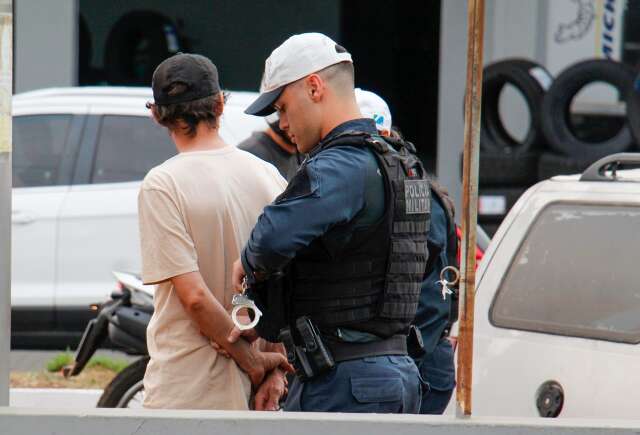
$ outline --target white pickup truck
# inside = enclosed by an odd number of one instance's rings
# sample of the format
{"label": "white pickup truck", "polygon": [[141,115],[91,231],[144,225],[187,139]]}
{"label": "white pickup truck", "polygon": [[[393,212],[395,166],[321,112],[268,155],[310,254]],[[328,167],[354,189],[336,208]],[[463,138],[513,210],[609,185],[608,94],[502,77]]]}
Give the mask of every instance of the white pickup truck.
{"label": "white pickup truck", "polygon": [[640,175],[640,169],[618,170],[624,167],[640,165],[640,154],[617,154],[600,160],[581,175],[556,177],[533,186],[516,203],[493,238],[478,270],[476,295],[473,382],[473,414],[488,416],[519,416],[621,418],[638,418],[640,399],[640,376],[636,371],[640,365]]}

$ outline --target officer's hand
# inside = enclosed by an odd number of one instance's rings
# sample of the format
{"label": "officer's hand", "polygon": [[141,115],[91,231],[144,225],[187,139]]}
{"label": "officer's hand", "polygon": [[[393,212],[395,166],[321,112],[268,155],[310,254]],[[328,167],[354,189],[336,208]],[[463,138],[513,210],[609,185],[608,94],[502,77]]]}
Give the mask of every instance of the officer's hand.
{"label": "officer's hand", "polygon": [[267,375],[264,381],[259,387],[254,399],[255,405],[255,410],[260,411],[275,411],[279,409],[280,398],[287,393],[287,380],[285,375],[281,370],[277,369]]}
{"label": "officer's hand", "polygon": [[243,279],[246,275],[242,264],[240,259],[238,259],[233,263],[232,270],[232,285],[234,290],[238,293],[242,293],[242,283]]}

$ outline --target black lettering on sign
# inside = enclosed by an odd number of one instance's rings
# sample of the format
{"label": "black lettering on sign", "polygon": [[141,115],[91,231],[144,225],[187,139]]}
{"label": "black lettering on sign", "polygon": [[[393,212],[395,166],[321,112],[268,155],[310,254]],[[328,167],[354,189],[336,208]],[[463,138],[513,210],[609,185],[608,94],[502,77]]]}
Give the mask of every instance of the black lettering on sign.
{"label": "black lettering on sign", "polygon": [[404,180],[405,192],[405,210],[406,214],[425,214],[430,212],[430,191],[429,182],[426,180]]}

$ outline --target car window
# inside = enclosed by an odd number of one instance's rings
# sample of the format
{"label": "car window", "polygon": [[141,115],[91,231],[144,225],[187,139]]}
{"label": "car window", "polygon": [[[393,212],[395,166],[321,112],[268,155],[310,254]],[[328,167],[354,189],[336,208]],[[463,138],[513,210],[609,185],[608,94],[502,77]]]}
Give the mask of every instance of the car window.
{"label": "car window", "polygon": [[491,310],[491,321],[496,326],[588,338],[634,343],[640,343],[640,281],[636,262],[640,255],[640,207],[604,205],[553,204],[542,211],[518,251],[498,291]]}
{"label": "car window", "polygon": [[70,183],[71,173],[62,173],[60,169],[64,154],[72,115],[29,115],[31,116],[14,116],[12,125],[13,131],[12,176],[13,187],[28,187],[62,185]]}
{"label": "car window", "polygon": [[142,180],[148,171],[176,154],[176,149],[165,128],[160,127],[149,118],[144,116],[117,116],[105,115],[99,133],[91,183],[106,183],[136,181]]}

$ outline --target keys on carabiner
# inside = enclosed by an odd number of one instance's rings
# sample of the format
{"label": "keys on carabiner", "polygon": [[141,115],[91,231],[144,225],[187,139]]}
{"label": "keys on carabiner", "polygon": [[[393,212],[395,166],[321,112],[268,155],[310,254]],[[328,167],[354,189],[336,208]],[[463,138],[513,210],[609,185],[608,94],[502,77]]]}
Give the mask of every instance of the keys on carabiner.
{"label": "keys on carabiner", "polygon": [[[443,288],[441,290],[443,300],[446,300],[446,296],[454,294],[453,289],[452,291],[451,286],[455,286],[458,284],[460,275],[458,269],[452,266],[448,266],[443,268],[440,274],[440,280],[435,283]],[[453,281],[448,281],[446,277],[447,272],[451,272],[455,275]]]}
{"label": "keys on carabiner", "polygon": [[445,279],[440,280],[435,283],[438,284],[442,287],[441,292],[443,301],[444,300],[446,300],[446,296],[449,295],[453,294],[453,292],[450,288],[449,286],[451,283]]}

